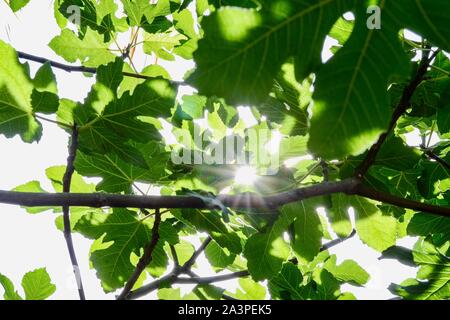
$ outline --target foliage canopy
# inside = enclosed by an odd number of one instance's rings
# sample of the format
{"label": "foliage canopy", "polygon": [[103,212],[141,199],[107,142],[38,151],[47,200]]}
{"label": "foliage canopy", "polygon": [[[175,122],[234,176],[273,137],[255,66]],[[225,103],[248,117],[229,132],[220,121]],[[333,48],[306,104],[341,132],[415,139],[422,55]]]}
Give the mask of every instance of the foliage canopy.
{"label": "foliage canopy", "polygon": [[[51,211],[57,215],[55,226],[64,232],[77,232],[93,241],[90,258],[105,293],[123,289],[120,298],[134,298],[157,289],[160,299],[217,299],[231,297],[242,299],[356,299],[351,293],[341,291],[342,283],[364,286],[371,276],[353,260],[338,261],[327,249],[355,234],[370,248],[408,265],[419,266],[417,278],[390,285],[392,293],[405,299],[450,299],[450,143],[450,2],[446,0],[247,0],[158,0],[54,0],[54,18],[61,31],[48,45],[67,65],[18,52],[0,39],[0,133],[9,138],[19,135],[25,143],[39,142],[42,136],[42,121],[50,120],[71,135],[68,165],[49,168],[46,173],[56,192],[91,193],[146,196],[151,186],[162,196],[173,196],[174,207],[98,208],[54,203],[48,206],[23,204],[31,215]],[[238,165],[176,164],[170,155],[191,149],[206,157],[229,136],[242,139],[245,152],[254,160],[263,155],[244,138],[250,130],[271,133],[262,143],[278,142],[276,174],[258,177],[256,184],[240,185],[233,180]],[[25,296],[20,295],[6,276],[0,274],[5,299],[46,299],[56,290],[44,268],[25,274],[22,285]],[[96,81],[84,101],[72,101],[59,96],[53,68],[85,72],[86,77],[95,75]],[[217,195],[225,193],[246,199],[250,195],[270,196],[307,187],[305,195],[272,208],[233,206]],[[229,292],[213,281],[201,281],[192,274],[197,255],[203,251],[212,269],[240,279],[237,292]],[[181,61],[194,60],[195,68],[187,73],[183,82],[173,81],[159,61]],[[36,181],[31,181],[13,191],[52,195]],[[408,235],[419,237],[413,250],[396,246],[397,240]],[[329,192],[319,191],[355,178],[356,187]],[[175,283],[198,283],[192,293],[182,297]],[[422,146],[409,146],[405,137],[412,132],[422,137]],[[331,58],[323,61],[324,40],[334,39]],[[183,195],[199,199],[205,206],[183,205]],[[30,2],[9,0],[10,8],[16,13]],[[43,63],[35,75],[31,75],[27,59]],[[192,236],[203,239],[203,246],[196,250],[188,240]],[[138,55],[152,58],[141,68],[135,68]],[[248,124],[241,107],[249,109],[254,123]],[[192,144],[168,138],[184,134]],[[116,38],[129,34],[129,43],[120,45]],[[197,90],[192,94],[183,94],[182,88],[188,85]],[[197,133],[209,136],[209,141],[196,142]],[[96,185],[84,181],[88,177],[101,178]],[[378,19],[379,27],[370,27],[369,19]],[[420,41],[408,35],[412,32],[420,36]],[[268,168],[255,164],[257,172]],[[436,135],[438,142],[430,145]]]}

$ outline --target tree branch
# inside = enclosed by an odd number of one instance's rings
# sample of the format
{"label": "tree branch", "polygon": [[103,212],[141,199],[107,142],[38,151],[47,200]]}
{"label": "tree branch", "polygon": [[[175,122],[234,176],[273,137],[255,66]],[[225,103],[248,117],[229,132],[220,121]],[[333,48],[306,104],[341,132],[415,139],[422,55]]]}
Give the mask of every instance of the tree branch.
{"label": "tree branch", "polygon": [[161,221],[161,214],[159,209],[156,209],[155,218],[154,224],[152,230],[152,237],[150,243],[145,247],[143,256],[139,260],[135,269],[129,280],[127,282],[121,294],[117,298],[117,300],[125,300],[128,296],[142,273],[147,266],[152,260],[152,255],[158,243],[160,237],[159,232],[159,228]]}
{"label": "tree branch", "polygon": [[337,238],[339,239],[332,240],[323,245],[320,249],[320,251],[325,251],[330,249],[350,239],[356,235],[356,231],[354,228],[351,233],[346,237],[342,238]]}
{"label": "tree branch", "polygon": [[[73,193],[69,194],[65,193],[36,193],[9,191],[0,191],[0,203],[19,205],[28,207],[49,206],[70,206],[93,207],[138,208],[156,209],[161,208],[171,209],[180,208],[205,209],[220,209],[196,196],[147,196],[112,194],[103,193],[81,194]],[[389,204],[400,206],[443,216],[450,217],[450,208],[436,206],[406,199],[400,198],[365,187],[358,179],[350,178],[337,182],[325,182],[269,196],[263,196],[252,194],[242,194],[234,196],[221,195],[216,198],[225,206],[235,209],[273,209],[286,204],[320,196],[341,193],[352,195],[358,195]]]}
{"label": "tree branch", "polygon": [[[179,266],[178,261],[175,263],[173,271],[167,275],[148,284],[134,291],[131,291],[127,297],[129,299],[134,299],[145,295],[159,288],[161,284],[171,285],[177,282],[180,275],[185,274],[191,275],[191,279],[199,279],[199,277],[196,277],[191,270],[191,269],[198,257],[206,248],[208,244],[212,241],[212,237],[208,237],[193,254],[189,260],[182,266]],[[197,283],[195,282],[189,282],[192,283]],[[189,279],[188,277],[184,279]]]}
{"label": "tree branch", "polygon": [[357,189],[355,193],[357,195],[381,202],[393,205],[398,207],[410,209],[416,211],[426,212],[450,218],[450,208],[437,206],[408,199],[398,197],[382,192],[369,188],[361,184]]}
{"label": "tree branch", "polygon": [[[66,204],[67,205],[63,205],[63,212],[64,234],[65,239],[70,258],[77,284],[80,300],[86,300],[79,266],[77,260],[72,238],[71,230],[70,213],[70,206]],[[69,155],[67,159],[67,165],[66,170],[63,177],[63,192],[69,195],[70,191],[72,177],[75,169],[74,167],[74,163],[78,146],[78,130],[76,125],[74,125],[72,130],[72,134],[69,149]]]}
{"label": "tree branch", "polygon": [[427,155],[427,157],[434,160],[450,171],[450,164],[445,160],[440,157],[436,154],[430,149],[427,148],[423,145],[421,145],[421,148],[425,155]]}
{"label": "tree branch", "polygon": [[180,274],[183,273],[187,273],[189,272],[199,256],[206,248],[212,240],[212,238],[210,237],[208,237],[193,254],[189,260],[180,268]]}
{"label": "tree branch", "polygon": [[422,59],[415,76],[405,88],[402,94],[400,101],[394,111],[387,131],[380,135],[378,140],[369,150],[365,158],[360,166],[356,171],[355,177],[362,180],[365,175],[375,160],[383,144],[389,135],[394,129],[400,117],[404,114],[411,104],[411,100],[417,88],[423,80],[433,59],[438,55],[439,49],[431,55],[423,53]]}
{"label": "tree branch", "polygon": [[[17,52],[19,58],[39,63],[43,64],[48,63],[53,67],[67,72],[77,72],[95,74],[97,73],[97,68],[88,67],[82,66],[77,66],[69,65],[61,63],[45,58],[18,51]],[[123,71],[122,74],[127,77],[131,77],[134,78],[147,80],[148,79],[154,79],[156,78],[136,73],[128,72]],[[179,85],[183,83],[181,82],[169,80],[172,84]]]}
{"label": "tree branch", "polygon": [[178,255],[177,253],[174,245],[170,245],[169,247],[171,252],[174,263],[175,268],[181,267],[180,266]]}
{"label": "tree branch", "polygon": [[[209,284],[217,282],[230,280],[232,279],[246,277],[250,275],[249,271],[245,270],[223,275],[208,277],[198,277],[184,278],[178,277],[183,273],[181,269],[175,269],[173,272],[142,287],[130,293],[127,299],[135,299],[144,296],[157,289],[162,285],[172,285],[177,283],[182,284]],[[354,229],[349,236],[344,238],[333,240],[323,245],[320,251],[324,251],[342,243],[351,238],[357,233]],[[197,252],[201,252],[207,245],[205,241],[202,245],[193,255],[188,261],[195,260],[198,256]],[[293,262],[293,263],[297,263],[296,258]]]}
{"label": "tree branch", "polygon": [[196,277],[184,278],[180,277],[176,279],[173,283],[186,284],[209,284],[217,282],[225,281],[237,278],[240,278],[249,276],[249,272],[246,270],[242,271],[240,271],[228,274],[221,275],[208,277]]}
{"label": "tree branch", "polygon": [[[207,209],[217,209],[213,204],[204,202],[200,197],[192,196],[150,196],[128,195],[101,193],[73,193],[69,194],[59,193],[39,193],[8,191],[0,191],[0,203],[19,205],[28,207],[45,206],[70,206],[93,207],[138,208],[154,209],[161,208],[171,209],[178,208]],[[218,196],[217,200],[221,202],[224,206],[237,209],[253,208],[254,209],[266,209],[276,208],[285,204],[319,196],[342,192],[350,194],[359,183],[356,179],[347,179],[339,182],[327,182],[285,192],[270,196],[263,196],[247,193],[234,196],[222,195]]]}

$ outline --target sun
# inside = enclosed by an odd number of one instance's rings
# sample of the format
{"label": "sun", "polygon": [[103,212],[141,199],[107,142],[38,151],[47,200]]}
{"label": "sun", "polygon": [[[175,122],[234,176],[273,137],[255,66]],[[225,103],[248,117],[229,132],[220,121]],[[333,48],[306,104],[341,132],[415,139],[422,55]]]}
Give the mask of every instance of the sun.
{"label": "sun", "polygon": [[236,170],[235,177],[235,183],[239,185],[247,185],[245,186],[253,185],[256,180],[257,180],[258,176],[255,168],[248,166],[244,166]]}

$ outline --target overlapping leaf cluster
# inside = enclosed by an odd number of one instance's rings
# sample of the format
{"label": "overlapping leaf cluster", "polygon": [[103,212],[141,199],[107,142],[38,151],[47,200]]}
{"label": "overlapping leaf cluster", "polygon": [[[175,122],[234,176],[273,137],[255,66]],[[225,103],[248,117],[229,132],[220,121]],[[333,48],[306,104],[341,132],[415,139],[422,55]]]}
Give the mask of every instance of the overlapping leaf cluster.
{"label": "overlapping leaf cluster", "polygon": [[[352,176],[365,157],[367,151],[388,128],[393,112],[418,65],[413,57],[427,50],[441,50],[413,96],[410,106],[390,134],[364,179],[364,184],[399,197],[450,207],[450,170],[427,156],[429,151],[450,164],[450,62],[447,54],[450,50],[450,3],[446,0],[389,0],[367,1],[341,0],[161,1],[56,0],[54,14],[61,31],[48,45],[67,62],[96,68],[96,82],[83,102],[73,101],[59,97],[55,77],[49,64],[44,64],[32,78],[27,65],[20,62],[14,49],[0,39],[0,133],[9,138],[19,134],[24,142],[38,142],[42,133],[41,122],[45,115],[55,115],[60,127],[70,133],[75,125],[80,136],[71,189],[75,192],[147,193],[151,190],[162,195],[191,194],[207,199],[225,190],[231,193],[252,192],[267,195],[329,180],[338,181]],[[218,299],[226,295],[240,299],[355,299],[351,293],[341,292],[342,283],[364,286],[370,277],[354,260],[340,262],[322,246],[328,240],[348,237],[354,229],[363,243],[389,257],[404,261],[403,251],[395,247],[397,240],[407,235],[421,237],[413,250],[407,254],[409,263],[420,266],[417,278],[391,287],[393,293],[408,299],[449,299],[449,219],[383,204],[357,196],[336,194],[286,205],[273,212],[248,210],[226,213],[215,210],[180,209],[164,212],[159,241],[150,264],[135,286],[140,287],[151,277],[156,279],[169,272],[169,265],[177,260],[182,266],[195,251],[189,239],[207,234],[213,239],[205,249],[205,255],[214,272],[249,270],[250,276],[239,280],[240,288],[234,293],[212,285],[198,285],[190,294],[182,296],[177,286],[159,288],[158,297],[162,299]],[[90,257],[104,290],[110,292],[124,287],[151,237],[153,213],[146,210],[72,208],[72,229],[94,241]],[[272,131],[266,142],[280,135],[277,175],[260,177],[256,185],[243,187],[233,183],[237,165],[175,165],[170,159],[171,152],[196,151],[204,157],[212,156],[211,150],[230,137],[243,139],[249,129]],[[179,97],[179,83],[174,82],[158,61],[177,61],[194,59],[196,66],[185,78],[199,92]],[[378,5],[381,9],[381,29],[367,28],[368,5]],[[46,173],[57,191],[61,191],[64,167],[52,167]],[[326,36],[338,40],[330,60],[322,63],[321,54]],[[18,187],[18,191],[46,192],[34,181]],[[9,299],[20,298],[5,277],[1,282]],[[152,63],[136,68],[134,54],[146,55]],[[411,131],[422,137],[421,147],[406,143]],[[250,125],[237,106],[247,105],[254,121]],[[405,27],[427,40],[413,41],[404,35]],[[80,24],[74,26],[71,5],[80,9]],[[246,153],[257,159],[259,151],[244,141]],[[196,141],[197,132],[210,136],[207,146]],[[29,1],[11,1],[10,7],[16,12]],[[188,142],[168,139],[183,133],[190,137]],[[84,182],[83,177],[101,178],[95,186]],[[28,208],[28,212],[35,213],[57,208]],[[355,20],[342,18],[347,11],[354,12]],[[128,35],[129,43],[119,43],[118,37]],[[144,78],[128,77],[125,73],[140,73]],[[287,166],[285,161],[295,159],[294,165]],[[61,218],[57,218],[57,227],[62,228]]]}

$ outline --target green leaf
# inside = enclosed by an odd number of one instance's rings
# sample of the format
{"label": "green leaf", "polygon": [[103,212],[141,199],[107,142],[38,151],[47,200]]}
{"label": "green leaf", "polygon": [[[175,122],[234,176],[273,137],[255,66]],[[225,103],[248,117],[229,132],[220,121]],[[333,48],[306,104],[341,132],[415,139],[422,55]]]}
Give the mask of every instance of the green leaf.
{"label": "green leaf", "polygon": [[399,246],[394,246],[384,251],[379,259],[394,259],[403,264],[409,266],[414,267],[416,266],[413,260],[413,255],[411,250],[407,248]]}
{"label": "green leaf", "polygon": [[346,211],[352,206],[355,212],[356,231],[363,242],[377,251],[381,252],[394,245],[397,237],[397,220],[393,217],[389,215],[385,215],[374,203],[366,199],[357,196],[333,195],[333,206],[331,218],[333,228],[342,236],[347,236],[351,230],[351,225]]}
{"label": "green leaf", "polygon": [[163,300],[181,300],[181,292],[180,288],[175,288],[177,289],[171,288],[160,288],[157,293],[158,299]]}
{"label": "green leaf", "polygon": [[[301,80],[321,64],[320,55],[322,48],[322,41],[341,14],[351,8],[354,1],[329,0],[323,1],[280,1],[273,4],[273,1],[263,0],[261,10],[225,7],[202,19],[202,24],[205,34],[203,39],[199,41],[199,49],[193,54],[198,67],[188,80],[198,89],[201,95],[216,95],[227,98],[227,101],[233,104],[256,104],[265,100],[273,84],[273,80],[288,57],[294,56],[297,79]],[[302,30],[301,38],[294,30]]]}
{"label": "green leaf", "polygon": [[95,31],[88,27],[84,36],[81,40],[72,30],[66,29],[62,30],[61,35],[57,36],[51,40],[49,44],[50,48],[57,54],[65,59],[66,61],[74,63],[78,60],[84,65],[88,67],[97,67],[112,62],[117,57],[108,50],[109,46],[108,42],[105,43],[102,36]]}
{"label": "green leaf", "polygon": [[0,55],[2,58],[0,62],[0,134],[4,134],[8,139],[19,134],[24,142],[30,143],[35,141],[39,141],[42,133],[42,128],[39,122],[37,122],[33,114],[31,103],[31,95],[33,91],[33,85],[23,65],[20,64],[15,50],[7,44],[0,40]]}
{"label": "green leaf", "polygon": [[312,260],[319,252],[322,244],[321,241],[323,236],[322,225],[319,217],[316,211],[316,203],[311,201],[303,201],[283,206],[281,210],[282,214],[296,218],[293,224],[294,228],[294,239],[292,247],[300,263],[305,263]]}
{"label": "green leaf", "polygon": [[[178,243],[174,245],[180,265],[184,265],[192,256],[194,254],[195,250],[194,246],[190,243],[182,240]],[[171,254],[172,260],[173,258]]]}
{"label": "green leaf", "polygon": [[407,228],[408,234],[415,235],[425,236],[437,234],[443,234],[446,240],[450,240],[450,232],[449,234],[450,226],[450,219],[442,216],[432,215],[425,213],[416,213],[412,218]]}
{"label": "green leaf", "polygon": [[346,19],[342,17],[340,18],[339,18],[330,31],[329,36],[333,38],[338,41],[341,46],[345,44],[353,31],[354,27],[354,22],[352,21],[346,20]]}
{"label": "green leaf", "polygon": [[158,57],[167,60],[171,61],[175,59],[171,53],[175,47],[180,45],[182,40],[184,40],[187,38],[184,36],[179,34],[175,35],[168,33],[160,33],[158,34],[146,34],[144,40],[144,53],[150,54],[154,53]]}
{"label": "green leaf", "polygon": [[[20,185],[14,188],[12,191],[23,192],[28,192],[43,193],[47,192],[41,186],[40,182],[38,181],[30,181],[30,182]],[[56,209],[58,209],[55,207],[27,207],[25,208],[28,213],[34,214]]]}
{"label": "green leaf", "polygon": [[110,292],[123,286],[131,275],[135,268],[130,260],[130,255],[133,253],[140,256],[140,250],[151,240],[151,229],[147,221],[142,221],[136,216],[135,212],[124,209],[115,209],[112,214],[103,214],[91,213],[82,217],[75,226],[75,230],[87,237],[93,239],[97,239],[106,234],[102,241],[107,247],[95,251],[91,253],[91,260],[99,278],[102,280],[102,286],[106,292]]}
{"label": "green leaf", "polygon": [[[72,6],[76,6],[79,10],[80,14],[79,18],[80,20],[80,27],[83,32],[85,32],[87,27],[106,35],[105,38],[109,38],[111,32],[116,30],[116,27],[118,27],[119,21],[114,15],[118,7],[113,0],[59,0],[60,4],[58,8],[58,14],[68,19],[73,17],[74,12]],[[64,23],[62,27],[66,27]]]}
{"label": "green leaf", "polygon": [[169,159],[169,155],[164,150],[162,146],[155,142],[150,142],[146,145],[134,145],[146,155],[145,162],[151,170],[138,167],[128,163],[115,154],[105,154],[101,155],[97,154],[88,155],[82,152],[78,152],[75,164],[76,170],[86,177],[102,177],[102,181],[98,183],[96,189],[107,192],[119,192],[132,193],[132,186],[137,182],[148,183],[152,182],[155,183],[166,176],[165,168]]}
{"label": "green leaf", "polygon": [[195,38],[197,37],[197,33],[195,32],[194,25],[194,20],[190,11],[188,9],[173,13],[173,17],[175,21],[175,28],[181,33],[190,38]]}
{"label": "green leaf", "polygon": [[241,253],[242,249],[241,241],[238,235],[227,225],[222,222],[220,215],[215,212],[206,212],[199,210],[182,210],[182,217],[194,225],[197,230],[201,232],[207,232],[222,248],[226,248],[232,253],[238,254]]}
{"label": "green leaf", "polygon": [[30,1],[31,0],[10,0],[9,3],[9,5],[13,12],[17,12],[18,11],[27,5]]}
{"label": "green leaf", "polygon": [[47,62],[41,66],[38,70],[33,80],[33,83],[36,90],[39,91],[43,92],[43,91],[52,93],[57,94],[58,91],[57,88],[56,78],[54,74],[51,66],[49,62]]}
{"label": "green leaf", "polygon": [[[401,75],[408,76],[408,64],[397,36],[396,26],[386,15],[382,15],[382,28],[369,30],[366,24],[367,20],[366,7],[362,5],[356,13],[356,22],[354,31],[343,48],[337,52],[329,62],[318,72],[314,100],[313,116],[311,120],[311,126],[309,146],[312,152],[327,159],[338,159],[348,155],[358,155],[362,153],[376,141],[381,133],[387,129],[391,116],[391,111],[386,89],[393,77]],[[377,58],[380,52],[384,52],[382,61]],[[335,85],[337,80],[340,85]]]}
{"label": "green leaf", "polygon": [[353,229],[352,224],[349,218],[348,211],[350,207],[348,202],[348,198],[343,194],[339,193],[340,194],[334,194],[330,197],[332,197],[332,206],[328,212],[328,216],[331,222],[331,226],[334,232],[340,237],[345,237],[349,236]]}
{"label": "green leaf", "polygon": [[340,285],[339,281],[329,272],[325,269],[315,269],[313,273],[313,277],[314,281],[317,285],[316,292],[313,292],[312,295],[313,299],[322,300],[333,300],[337,299],[340,295],[340,290],[339,292]]}
{"label": "green leaf", "polygon": [[215,268],[222,269],[227,267],[233,263],[237,255],[231,253],[228,249],[220,247],[215,241],[211,241],[208,245],[205,250],[205,255],[211,265]]}
{"label": "green leaf", "polygon": [[272,299],[293,300],[306,300],[306,297],[304,297],[304,293],[301,288],[302,283],[303,279],[302,275],[299,269],[293,264],[289,262],[284,264],[280,273],[275,277],[270,280],[268,286]]}
{"label": "green leaf", "polygon": [[[118,97],[121,97],[124,93],[128,91],[133,94],[135,88],[140,84],[144,83],[145,81],[144,79],[140,79],[132,77],[124,77],[122,81],[118,90]],[[162,66],[158,65],[149,65],[143,69],[139,74],[155,78],[161,77],[170,80],[170,75]],[[124,64],[123,71],[133,73],[135,72],[129,64]]]}
{"label": "green leaf", "polygon": [[[405,27],[414,30],[445,49],[449,47],[448,32],[444,25],[448,24],[448,17],[441,14],[442,10],[450,9],[449,4],[439,1],[431,1],[426,3],[402,1],[401,5],[392,1],[375,1],[381,9],[381,29],[368,28],[367,3],[358,2],[355,9],[356,21],[350,37],[342,48],[317,73],[312,114],[309,147],[315,155],[331,160],[342,158],[349,155],[359,155],[369,148],[388,127],[391,111],[386,88],[391,84],[409,75],[409,64],[398,37],[398,31]],[[324,39],[341,14],[353,8],[355,1],[323,0],[325,1],[297,1],[261,2],[261,9],[224,8],[201,20],[205,34],[194,56],[198,67],[188,81],[199,89],[200,94],[224,96],[232,104],[258,104],[264,101],[271,89],[275,76],[288,57],[294,56],[297,80],[301,81],[320,66],[320,52]],[[298,38],[296,33],[289,31],[302,29],[302,37]],[[216,52],[212,57],[210,51]],[[379,59],[380,52],[384,58]]]}
{"label": "green leaf", "polygon": [[26,300],[44,300],[52,295],[56,290],[55,285],[51,283],[51,280],[45,268],[40,268],[25,274],[22,280],[22,286],[24,290]]}
{"label": "green leaf", "polygon": [[[48,168],[47,168],[45,172],[47,177],[51,182],[56,192],[63,192],[63,178],[66,171],[66,166],[53,166]],[[72,176],[70,188],[71,192],[78,193],[91,193],[95,192],[95,188],[94,184],[85,182],[84,178],[78,173],[74,172]]]}
{"label": "green leaf", "polygon": [[390,291],[408,300],[448,300],[450,297],[450,259],[444,255],[431,243],[430,239],[420,239],[414,247],[413,252],[414,262],[420,266],[417,276],[420,281],[413,279],[407,279],[399,285],[390,285]]}
{"label": "green leaf", "polygon": [[450,3],[441,0],[427,1],[425,2],[419,1],[399,0],[401,1],[388,1],[386,5],[386,12],[401,25],[423,36],[435,45],[436,45],[447,51],[450,51],[450,30],[444,27],[448,22],[449,18],[448,14],[441,14],[444,12],[449,12],[450,7]]}
{"label": "green leaf", "polygon": [[358,234],[362,241],[377,251],[381,252],[390,247],[395,245],[397,232],[397,221],[393,216],[384,215],[378,208],[378,207],[366,199],[358,197],[352,197],[351,203],[355,210],[356,216],[356,229]]}
{"label": "green leaf", "polygon": [[59,104],[59,100],[57,87],[56,80],[55,76],[49,63],[47,62],[38,70],[33,81],[34,87],[31,98],[32,98],[32,107],[34,112],[39,113],[51,114],[56,112],[58,108]]}
{"label": "green leaf", "polygon": [[283,262],[285,262],[289,256],[290,250],[285,241],[272,228],[269,233],[263,234],[253,234],[248,240],[245,247],[244,254],[248,261],[248,269],[252,277],[256,281],[267,279],[270,279],[274,276],[281,270]]}
{"label": "green leaf", "polygon": [[324,268],[334,276],[337,280],[345,282],[349,282],[358,285],[363,285],[367,283],[371,276],[353,260],[347,260],[343,261],[340,265],[336,265],[336,256],[333,256],[325,262]]}
{"label": "green leaf", "polygon": [[148,165],[143,153],[130,142],[147,143],[151,140],[160,139],[160,135],[154,126],[146,117],[167,117],[171,114],[170,110],[174,104],[175,96],[174,88],[165,80],[161,79],[147,80],[135,87],[133,94],[126,92],[118,99],[117,91],[123,78],[122,73],[123,63],[119,58],[114,63],[99,67],[97,74],[97,81],[83,104],[79,104],[74,108],[73,104],[67,103],[61,104],[59,113],[68,119],[72,107],[73,119],[79,127],[79,149],[87,154],[96,153],[103,155],[107,153],[115,153],[124,161],[147,170]]}
{"label": "green leaf", "polygon": [[152,260],[148,266],[146,268],[150,275],[155,278],[160,277],[166,272],[168,264],[168,257],[165,251],[163,246],[163,242],[159,242],[155,248],[152,254]]}
{"label": "green leaf", "polygon": [[220,300],[222,296],[222,295],[225,290],[212,285],[197,285],[192,291],[192,292],[188,294],[183,297],[183,300]]}
{"label": "green leaf", "polygon": [[418,189],[418,180],[421,173],[421,169],[415,168],[403,171],[399,171],[388,168],[376,166],[372,166],[370,169],[370,174],[378,179],[387,186],[391,194],[406,198],[410,197],[410,198],[418,200],[422,198]]}
{"label": "green leaf", "polygon": [[[423,170],[422,174],[419,180],[419,189],[421,193],[425,198],[430,199],[441,193],[448,191],[450,188],[450,171],[444,166],[440,163],[432,161],[424,161],[422,164]],[[443,158],[443,160],[450,164],[450,153]]]}
{"label": "green leaf", "polygon": [[249,278],[240,278],[239,281],[240,288],[237,289],[235,294],[231,294],[231,296],[239,300],[264,300],[266,296],[266,290],[264,286],[256,282]]}
{"label": "green leaf", "polygon": [[[141,25],[141,22],[145,12],[150,9],[151,5],[149,1],[143,0],[135,0],[137,1],[129,0],[121,0],[122,3],[129,20],[131,26],[137,26]],[[166,1],[161,1],[164,2]]]}
{"label": "green leaf", "polygon": [[311,102],[311,79],[304,80],[301,84],[296,81],[293,62],[283,64],[280,74],[276,77],[272,92],[265,102],[258,105],[255,109],[261,116],[265,116],[268,120],[278,125],[280,133],[288,135],[305,135],[308,128],[308,117],[307,108]]}
{"label": "green leaf", "polygon": [[[370,184],[372,178],[371,174],[375,173],[375,177],[379,176],[375,166],[383,166],[383,167],[402,172],[406,172],[413,169],[418,165],[421,158],[420,153],[417,149],[409,147],[405,143],[400,137],[390,136],[381,147],[373,165],[375,169],[369,170],[369,176],[367,177],[365,182]],[[345,160],[343,166],[340,171],[341,178],[346,178],[352,176],[357,168],[359,167],[364,159],[368,155],[366,153],[357,157],[350,157]]]}
{"label": "green leaf", "polygon": [[21,296],[20,296],[16,290],[15,291],[14,285],[11,280],[2,274],[0,274],[0,283],[2,286],[4,290],[4,294],[3,296],[5,300],[22,300]]}

